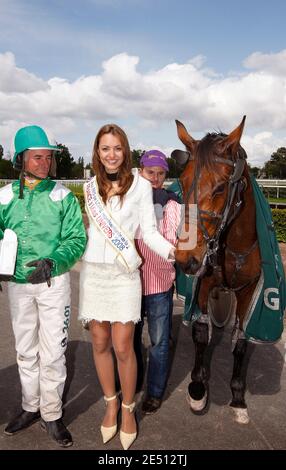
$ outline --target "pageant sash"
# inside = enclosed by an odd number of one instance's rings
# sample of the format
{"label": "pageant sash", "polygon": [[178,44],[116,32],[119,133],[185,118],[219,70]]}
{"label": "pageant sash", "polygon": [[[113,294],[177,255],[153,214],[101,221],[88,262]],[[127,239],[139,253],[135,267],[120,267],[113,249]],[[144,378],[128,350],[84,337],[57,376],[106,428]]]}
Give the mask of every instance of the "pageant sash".
{"label": "pageant sash", "polygon": [[103,203],[98,191],[98,189],[95,176],[89,182],[84,185],[85,200],[88,213],[91,219],[107,240],[118,254],[117,258],[124,267],[127,272],[132,273],[139,267],[142,261],[137,252],[134,245],[124,233],[114,220]]}

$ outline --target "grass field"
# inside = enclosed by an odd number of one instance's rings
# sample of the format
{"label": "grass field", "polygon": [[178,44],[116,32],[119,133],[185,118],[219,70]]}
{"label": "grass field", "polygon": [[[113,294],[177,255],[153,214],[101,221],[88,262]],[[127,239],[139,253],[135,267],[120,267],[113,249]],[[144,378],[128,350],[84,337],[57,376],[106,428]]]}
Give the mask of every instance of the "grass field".
{"label": "grass field", "polygon": [[286,203],[286,198],[278,198],[280,199],[276,198],[270,197],[268,199],[269,202],[278,203]]}
{"label": "grass field", "polygon": [[66,184],[65,186],[71,190],[73,192],[77,194],[83,194],[83,185]]}

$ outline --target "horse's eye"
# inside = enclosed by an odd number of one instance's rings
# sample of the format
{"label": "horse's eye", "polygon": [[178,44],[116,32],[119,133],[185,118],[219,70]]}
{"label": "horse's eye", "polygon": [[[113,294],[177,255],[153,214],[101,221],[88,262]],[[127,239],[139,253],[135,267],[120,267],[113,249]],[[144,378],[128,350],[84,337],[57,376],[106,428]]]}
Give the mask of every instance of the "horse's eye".
{"label": "horse's eye", "polygon": [[215,195],[221,194],[223,193],[226,185],[226,183],[222,183],[220,184],[214,188],[213,192],[212,193],[212,197],[217,196]]}

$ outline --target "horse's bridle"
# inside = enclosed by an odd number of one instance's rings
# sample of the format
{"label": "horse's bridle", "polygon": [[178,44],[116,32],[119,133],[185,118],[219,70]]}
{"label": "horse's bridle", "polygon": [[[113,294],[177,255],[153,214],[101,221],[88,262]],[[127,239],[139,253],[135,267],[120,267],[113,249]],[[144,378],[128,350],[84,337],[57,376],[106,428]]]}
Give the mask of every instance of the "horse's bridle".
{"label": "horse's bridle", "polygon": [[[188,202],[193,192],[194,194],[194,202],[197,206],[198,223],[206,243],[207,248],[200,268],[196,275],[201,278],[208,266],[212,267],[215,271],[219,270],[218,253],[220,246],[220,241],[222,234],[234,219],[237,215],[242,205],[242,192],[246,189],[246,184],[242,176],[245,167],[246,161],[237,154],[238,158],[235,160],[231,158],[227,158],[215,157],[215,163],[227,164],[233,167],[233,172],[230,177],[228,183],[228,192],[226,201],[222,213],[219,214],[215,212],[200,209],[197,200],[197,185],[200,174],[199,165],[196,163],[194,178],[185,198],[185,206],[188,207]],[[175,150],[171,155],[180,165],[185,164],[189,161],[194,159],[191,153],[187,151]],[[214,235],[211,237],[204,223],[207,218],[210,222],[217,225]],[[234,208],[230,218],[229,215],[232,207]],[[219,225],[215,220],[220,220]],[[235,196],[237,200],[234,205]]]}

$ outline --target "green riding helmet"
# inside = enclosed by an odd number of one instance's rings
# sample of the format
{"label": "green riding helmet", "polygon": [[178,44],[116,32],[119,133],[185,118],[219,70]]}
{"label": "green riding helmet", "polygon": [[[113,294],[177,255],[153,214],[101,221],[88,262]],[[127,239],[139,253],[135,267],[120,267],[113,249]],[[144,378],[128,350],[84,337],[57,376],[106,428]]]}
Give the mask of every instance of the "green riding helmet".
{"label": "green riding helmet", "polygon": [[[44,130],[40,127],[35,125],[31,125],[19,129],[16,134],[14,139],[15,151],[13,159],[13,167],[17,170],[21,171],[23,168],[23,151],[30,149],[49,149],[53,151],[62,151],[59,147],[50,144],[47,136]],[[56,168],[55,159],[53,158],[49,174],[52,176],[56,176]]]}

